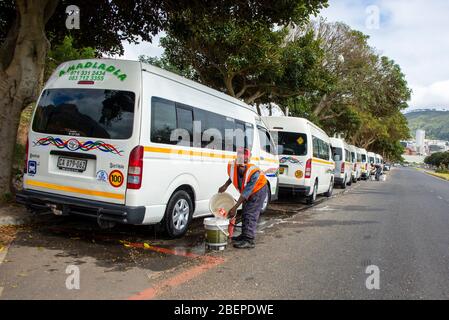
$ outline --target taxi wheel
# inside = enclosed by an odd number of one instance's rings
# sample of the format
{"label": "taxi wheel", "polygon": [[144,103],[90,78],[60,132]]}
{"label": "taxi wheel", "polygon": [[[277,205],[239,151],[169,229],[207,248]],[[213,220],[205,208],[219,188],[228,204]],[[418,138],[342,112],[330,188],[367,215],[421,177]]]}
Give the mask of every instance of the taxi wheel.
{"label": "taxi wheel", "polygon": [[325,196],[330,198],[331,197],[333,193],[334,182],[332,179],[328,190],[324,195],[325,195]]}
{"label": "taxi wheel", "polygon": [[173,194],[167,205],[163,223],[164,229],[167,234],[170,238],[179,238],[183,236],[187,231],[189,226],[192,219],[193,211],[193,204],[190,196],[185,190],[179,190]]}
{"label": "taxi wheel", "polygon": [[343,183],[339,186],[343,189],[346,189],[347,185],[347,180],[345,176]]}
{"label": "taxi wheel", "polygon": [[306,202],[309,205],[311,205],[315,203],[317,196],[318,182],[316,181],[314,185],[313,191],[311,195],[307,197]]}
{"label": "taxi wheel", "polygon": [[271,200],[271,192],[269,189],[266,194],[266,197],[265,197],[263,205],[261,210],[261,214],[265,213],[267,210]]}

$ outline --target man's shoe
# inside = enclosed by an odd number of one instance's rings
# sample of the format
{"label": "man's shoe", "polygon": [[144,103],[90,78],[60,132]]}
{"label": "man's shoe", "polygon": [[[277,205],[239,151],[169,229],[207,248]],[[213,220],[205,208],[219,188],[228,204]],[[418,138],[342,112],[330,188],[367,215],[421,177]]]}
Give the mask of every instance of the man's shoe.
{"label": "man's shoe", "polygon": [[231,238],[233,242],[240,242],[244,240],[245,240],[245,236],[242,234],[238,235],[240,236],[235,236]]}
{"label": "man's shoe", "polygon": [[254,241],[250,240],[243,240],[234,244],[234,247],[240,249],[250,249],[255,248],[255,244]]}

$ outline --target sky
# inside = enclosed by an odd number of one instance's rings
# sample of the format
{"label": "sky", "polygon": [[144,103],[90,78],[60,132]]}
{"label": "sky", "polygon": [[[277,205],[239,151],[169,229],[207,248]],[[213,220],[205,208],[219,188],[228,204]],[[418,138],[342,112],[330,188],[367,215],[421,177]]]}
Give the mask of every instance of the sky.
{"label": "sky", "polygon": [[[329,7],[321,11],[320,15],[330,21],[341,21],[370,36],[369,42],[380,54],[385,55],[394,60],[400,65],[413,92],[409,110],[425,108],[449,109],[449,37],[447,33],[449,29],[449,0],[329,0]],[[159,35],[151,43],[142,43],[138,45],[131,45],[125,44],[125,58],[136,60],[140,54],[152,56],[160,56],[164,51],[159,45]]]}

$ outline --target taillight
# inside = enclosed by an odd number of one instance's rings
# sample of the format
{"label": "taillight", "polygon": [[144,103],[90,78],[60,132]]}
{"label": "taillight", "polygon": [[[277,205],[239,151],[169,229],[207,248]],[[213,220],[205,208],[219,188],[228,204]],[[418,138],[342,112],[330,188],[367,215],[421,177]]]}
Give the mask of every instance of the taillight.
{"label": "taillight", "polygon": [[136,146],[131,152],[129,158],[128,172],[127,183],[127,189],[141,189],[143,170],[143,166],[144,146]]}
{"label": "taillight", "polygon": [[306,179],[310,179],[311,178],[312,164],[312,159],[308,159],[306,163],[305,172],[305,177]]}
{"label": "taillight", "polygon": [[342,162],[341,165],[341,173],[345,173],[345,162]]}
{"label": "taillight", "polygon": [[29,148],[29,139],[27,138],[26,142],[25,153],[26,157],[25,158],[24,169],[24,173],[26,174],[28,170]]}
{"label": "taillight", "polygon": [[368,164],[366,162],[365,166],[365,170],[368,170]]}

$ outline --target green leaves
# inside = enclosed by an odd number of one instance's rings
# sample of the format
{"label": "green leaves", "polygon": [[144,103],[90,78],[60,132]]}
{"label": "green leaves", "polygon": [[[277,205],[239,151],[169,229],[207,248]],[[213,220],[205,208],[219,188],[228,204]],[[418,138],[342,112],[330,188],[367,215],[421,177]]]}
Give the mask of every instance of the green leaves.
{"label": "green leaves", "polygon": [[80,49],[74,47],[74,42],[72,36],[66,36],[61,43],[57,44],[53,44],[53,47],[48,51],[45,67],[45,81],[49,78],[58,65],[66,61],[84,59],[94,58],[96,55],[95,49],[90,47],[78,48]]}
{"label": "green leaves", "polygon": [[[262,1],[245,2],[237,1],[227,9],[224,5],[227,1],[220,3],[212,2],[216,5],[211,8],[186,8],[171,17],[166,37],[160,42],[165,49],[164,59],[180,70],[191,69],[195,70],[196,78],[204,84],[225,92],[230,95],[244,100],[248,103],[259,103],[277,101],[304,93],[306,85],[312,82],[313,77],[301,77],[312,73],[307,71],[316,65],[321,55],[314,52],[321,50],[312,35],[296,41],[286,42],[289,29],[277,24],[281,22],[303,23],[312,14],[325,5],[326,1],[278,1],[274,3]],[[241,11],[249,4],[248,12]]]}

